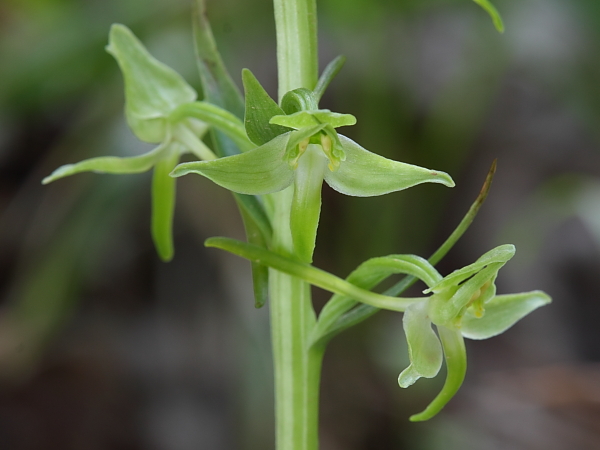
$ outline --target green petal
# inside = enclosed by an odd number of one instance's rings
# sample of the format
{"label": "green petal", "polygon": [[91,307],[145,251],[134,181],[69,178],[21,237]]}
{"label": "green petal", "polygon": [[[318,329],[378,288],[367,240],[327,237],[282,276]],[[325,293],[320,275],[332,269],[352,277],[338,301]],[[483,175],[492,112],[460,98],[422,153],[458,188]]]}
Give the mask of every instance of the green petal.
{"label": "green petal", "polygon": [[478,318],[467,312],[462,320],[461,331],[464,337],[472,339],[486,339],[502,333],[531,312],[540,307],[550,303],[551,299],[548,295],[541,291],[533,291],[525,293],[497,296],[485,304],[486,311],[484,317]]}
{"label": "green petal", "polygon": [[337,128],[343,126],[351,126],[356,124],[356,117],[350,114],[344,114],[332,112],[328,110],[318,110],[311,113],[320,121],[320,122],[330,124],[333,128]]}
{"label": "green petal", "polygon": [[420,377],[431,378],[435,377],[441,368],[442,360],[442,348],[439,340],[431,325],[428,314],[427,302],[420,302],[409,306],[404,313],[403,321],[403,325],[408,345],[410,361],[410,366],[399,375],[398,380],[400,387],[405,388],[410,386],[416,382]]}
{"label": "green petal", "polygon": [[308,111],[299,111],[299,112],[289,115],[282,114],[273,116],[270,120],[271,124],[279,125],[298,130],[302,128],[306,128],[313,127],[319,125],[319,121]]}
{"label": "green petal", "polygon": [[128,123],[138,138],[146,142],[156,143],[163,141],[167,131],[167,124],[164,119],[179,105],[193,101],[198,97],[196,93],[179,74],[150,55],[143,45],[126,26],[116,24],[111,27],[107,51],[116,58],[124,77],[126,102],[125,111]]}
{"label": "green petal", "polygon": [[467,279],[481,270],[486,266],[496,263],[502,263],[504,264],[514,256],[515,252],[515,247],[511,244],[504,244],[506,245],[501,245],[483,254],[478,260],[471,264],[453,272],[444,278],[436,285],[423,292],[426,293],[433,292],[438,293],[452,286],[455,286]]}
{"label": "green petal", "polygon": [[362,197],[375,196],[405,189],[425,182],[440,183],[453,188],[454,183],[449,175],[443,172],[435,171],[416,166],[390,160],[366,150],[346,137],[338,135],[346,155],[346,160],[340,165],[338,170],[326,173],[325,180],[332,188],[343,194]]}
{"label": "green petal", "polygon": [[284,126],[290,128],[299,129],[307,127],[311,127],[323,123],[328,124],[335,128],[343,126],[352,125],[356,124],[356,119],[353,115],[347,114],[334,113],[328,110],[316,110],[314,111],[300,111],[290,115],[278,115],[274,116],[270,119],[270,123]]}
{"label": "green petal", "polygon": [[321,207],[321,193],[324,173],[327,168],[327,159],[318,146],[310,144],[300,159],[296,171],[294,186],[295,186],[291,209],[290,224],[295,253],[305,262],[312,262]]}
{"label": "green petal", "polygon": [[476,3],[482,7],[490,16],[498,32],[503,33],[504,31],[504,25],[501,16],[497,10],[489,0],[472,0]]}
{"label": "green petal", "polygon": [[173,258],[174,250],[172,231],[173,218],[175,206],[176,180],[168,175],[179,161],[179,152],[171,151],[171,154],[166,158],[161,159],[155,166],[152,183],[152,217],[151,228],[152,236],[155,246],[160,257],[163,261],[168,262]]}
{"label": "green petal", "polygon": [[495,294],[495,287],[493,284],[499,270],[505,263],[493,263],[485,267],[476,274],[461,285],[450,297],[443,292],[432,296],[429,303],[429,311],[431,319],[436,325],[446,325],[449,327],[459,325],[454,322],[474,298],[480,294],[480,290],[483,285],[490,282],[491,284],[486,292],[488,298]]}
{"label": "green petal", "polygon": [[122,158],[110,156],[93,158],[85,160],[75,164],[70,164],[64,165],[58,168],[50,175],[42,180],[42,184],[47,184],[61,178],[82,172],[86,172],[90,171],[98,173],[123,174],[128,174],[145,172],[151,169],[163,156],[165,146],[158,146],[157,148],[145,154],[139,156]]}
{"label": "green petal", "polygon": [[439,336],[443,346],[447,369],[447,374],[445,383],[441,391],[424,411],[410,417],[410,421],[424,421],[433,417],[442,410],[445,405],[449,402],[459,389],[463,382],[466,374],[466,352],[463,338],[459,331],[454,330],[450,330],[444,327],[438,327]]}
{"label": "green petal", "polygon": [[210,161],[199,161],[180,164],[173,171],[171,175],[177,177],[192,173],[203,175],[222,187],[241,194],[261,195],[282,190],[292,183],[294,176],[294,171],[284,158],[286,146],[290,133],[286,133],[255,149],[247,152]]}
{"label": "green petal", "polygon": [[242,72],[242,77],[245,94],[245,127],[247,135],[251,141],[257,145],[263,145],[278,136],[289,131],[289,129],[270,123],[270,119],[274,116],[284,114],[283,110],[279,107],[275,101],[270,97],[250,70],[244,69]]}

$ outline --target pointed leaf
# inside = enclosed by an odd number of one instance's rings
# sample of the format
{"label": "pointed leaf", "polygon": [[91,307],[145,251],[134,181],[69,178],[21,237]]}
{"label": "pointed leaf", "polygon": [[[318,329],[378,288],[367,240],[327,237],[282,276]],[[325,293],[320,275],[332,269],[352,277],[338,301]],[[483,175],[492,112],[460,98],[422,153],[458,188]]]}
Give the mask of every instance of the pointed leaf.
{"label": "pointed leaf", "polygon": [[[268,247],[268,241],[259,226],[260,221],[256,220],[252,212],[249,211],[248,204],[250,199],[254,199],[256,197],[239,194],[235,194],[236,201],[243,219],[247,241],[252,244],[263,247]],[[253,289],[256,308],[261,308],[266,303],[268,295],[268,267],[255,262],[250,263],[252,267]]]}
{"label": "pointed leaf", "polygon": [[276,138],[264,145],[248,152],[218,159],[211,161],[201,161],[179,164],[172,173],[172,176],[177,177],[191,173],[195,173],[205,176],[221,186],[234,192],[243,194],[260,195],[282,190],[292,183],[294,176],[294,171],[284,158],[286,145],[290,134],[286,134]]}
{"label": "pointed leaf", "polygon": [[440,183],[450,187],[454,186],[452,179],[444,172],[435,171],[416,166],[390,160],[370,152],[366,150],[345,136],[339,135],[342,146],[346,154],[346,160],[340,165],[338,170],[333,172],[329,171],[325,175],[325,181],[334,189],[346,195],[364,197],[381,195],[392,192],[405,189],[425,182]]}
{"label": "pointed leaf", "polygon": [[461,331],[464,337],[471,339],[486,339],[502,333],[531,312],[540,307],[550,303],[551,299],[548,295],[541,291],[533,291],[519,294],[504,295],[496,296],[485,305],[485,316],[478,318],[467,312],[462,320]]}
{"label": "pointed leaf", "polygon": [[[194,30],[196,58],[201,80],[204,97],[206,101],[221,107],[231,112],[240,119],[244,119],[244,99],[227,70],[218,51],[206,13],[205,0],[197,0],[193,19]],[[237,145],[222,131],[214,129],[210,132],[215,142],[214,150],[218,157],[229,156],[240,152]]]}
{"label": "pointed leaf", "polygon": [[245,94],[245,127],[248,138],[257,145],[263,145],[278,136],[291,130],[269,123],[270,119],[274,116],[284,114],[283,110],[276,103],[268,94],[249,69],[242,70],[242,77]]}
{"label": "pointed leaf", "polygon": [[310,144],[300,159],[296,170],[294,186],[295,186],[292,203],[290,219],[290,224],[295,253],[305,262],[312,262],[321,207],[321,193],[324,173],[327,167],[327,159],[318,146]]}
{"label": "pointed leaf", "polygon": [[140,156],[120,158],[111,156],[105,157],[100,157],[88,159],[75,164],[70,164],[64,165],[58,168],[50,175],[42,180],[42,184],[47,184],[61,178],[78,173],[91,171],[98,173],[123,174],[129,174],[145,172],[151,169],[163,156],[164,146],[159,146],[149,152]]}
{"label": "pointed leaf", "polygon": [[488,0],[472,0],[476,3],[482,7],[490,16],[498,32],[503,33],[504,31],[504,25],[501,17],[499,13],[492,3]]}
{"label": "pointed leaf", "polygon": [[244,116],[244,101],[240,91],[228,72],[217,48],[209,21],[206,15],[206,2],[202,0],[196,0],[196,7],[194,13],[194,32],[196,56],[205,100],[216,105],[225,108],[241,120]]}
{"label": "pointed leaf", "polygon": [[168,262],[173,258],[174,250],[172,230],[174,212],[175,206],[176,180],[168,175],[179,161],[179,152],[171,149],[169,156],[160,160],[156,165],[154,170],[152,184],[152,217],[151,228],[152,236],[155,246],[160,257],[163,261]]}
{"label": "pointed leaf", "polygon": [[436,376],[440,369],[442,364],[442,347],[438,338],[431,325],[428,314],[427,302],[420,302],[409,306],[406,310],[403,317],[403,325],[409,349],[410,365],[399,375],[398,382],[401,388],[405,388],[410,386],[416,382],[420,377],[431,378]]}
{"label": "pointed leaf", "polygon": [[433,417],[442,410],[445,405],[449,402],[459,389],[464,380],[467,365],[466,360],[466,352],[463,338],[459,331],[448,329],[444,327],[438,327],[439,336],[442,343],[447,369],[447,373],[445,383],[441,391],[424,411],[410,417],[410,421],[424,421]]}
{"label": "pointed leaf", "polygon": [[150,55],[143,45],[127,27],[116,23],[111,28],[109,38],[109,44],[106,49],[117,61],[124,76],[126,102],[125,111],[127,120],[132,130],[141,141],[156,143],[163,141],[167,132],[167,124],[164,119],[179,105],[196,100],[196,93],[179,74]]}
{"label": "pointed leaf", "polygon": [[318,81],[317,85],[314,90],[313,94],[316,101],[318,105],[318,103],[322,97],[328,86],[333,79],[339,72],[343,66],[346,60],[345,56],[338,56],[326,66],[326,67]]}

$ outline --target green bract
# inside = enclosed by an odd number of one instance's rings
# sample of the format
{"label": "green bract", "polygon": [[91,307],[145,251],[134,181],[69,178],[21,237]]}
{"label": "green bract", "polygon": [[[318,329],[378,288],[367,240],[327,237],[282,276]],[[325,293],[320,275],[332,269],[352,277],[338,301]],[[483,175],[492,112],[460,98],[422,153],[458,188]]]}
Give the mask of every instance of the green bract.
{"label": "green bract", "polygon": [[492,3],[488,0],[472,0],[478,4],[488,13],[492,20],[496,28],[500,33],[504,33],[504,25],[501,17],[497,10]]}
{"label": "green bract", "polygon": [[208,103],[195,101],[197,96],[195,90],[187,84],[181,76],[172,69],[153,58],[130,30],[122,25],[116,24],[111,27],[107,51],[115,57],[122,71],[125,85],[125,114],[130,128],[140,140],[151,143],[159,143],[158,147],[143,155],[123,158],[115,157],[100,157],[62,166],[43,180],[45,184],[76,173],[90,171],[102,173],[122,174],[141,173],[154,168],[152,187],[152,234],[157,251],[163,260],[170,260],[173,255],[172,226],[175,198],[175,183],[169,174],[184,153],[192,153],[201,159],[209,160],[215,158],[214,154],[201,140],[211,125],[226,133],[241,149],[246,150],[254,147],[246,138],[242,123],[229,112]]}

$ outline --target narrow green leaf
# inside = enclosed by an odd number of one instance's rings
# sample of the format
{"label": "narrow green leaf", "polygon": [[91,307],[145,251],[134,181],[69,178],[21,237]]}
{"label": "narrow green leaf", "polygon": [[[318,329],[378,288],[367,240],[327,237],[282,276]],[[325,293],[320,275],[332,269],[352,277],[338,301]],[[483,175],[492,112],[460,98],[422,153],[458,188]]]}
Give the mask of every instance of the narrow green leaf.
{"label": "narrow green leaf", "polygon": [[111,28],[109,36],[109,43],[106,49],[117,61],[124,76],[126,106],[125,112],[128,123],[132,130],[140,140],[152,143],[163,142],[167,132],[167,124],[166,119],[177,106],[196,100],[197,94],[177,72],[160,62],[150,55],[143,45],[127,27],[115,23]]}
{"label": "narrow green leaf", "polygon": [[[470,226],[489,193],[496,169],[496,160],[494,160],[487,175],[484,183],[477,197],[461,221],[452,233],[427,261],[432,265],[435,265],[443,258]],[[338,318],[323,326],[319,334],[324,337],[320,341],[325,341],[332,338],[346,329],[358,324],[370,317],[380,310],[369,305],[362,304],[352,309],[353,302],[347,309],[341,308],[341,312],[334,317]],[[420,277],[413,275],[408,275],[383,293],[386,295],[393,296],[400,295],[417,281]],[[324,307],[319,319],[321,322],[321,317],[328,306],[334,299],[332,298]],[[360,286],[370,290],[373,286]]]}
{"label": "narrow green leaf", "polygon": [[[256,206],[250,206],[252,200],[256,200],[256,197],[239,194],[234,194],[235,198],[242,216],[246,234],[247,241],[252,244],[263,247],[267,247],[269,242],[259,224],[260,222],[254,218],[255,213],[249,211]],[[253,290],[255,301],[255,308],[261,308],[266,303],[268,295],[268,267],[262,265],[252,261]]]}
{"label": "narrow green leaf", "polygon": [[482,7],[489,15],[493,21],[494,25],[498,32],[503,33],[504,31],[504,25],[501,17],[499,13],[492,3],[488,0],[472,0],[476,3]]}
{"label": "narrow green leaf", "polygon": [[244,120],[246,133],[249,139],[257,145],[261,145],[265,144],[281,134],[286,133],[289,129],[269,123],[270,119],[274,116],[284,114],[283,110],[276,103],[268,94],[249,69],[242,70],[242,78],[245,94],[245,118]]}
{"label": "narrow green leaf", "polygon": [[177,177],[191,173],[195,173],[205,176],[221,186],[234,192],[243,194],[260,195],[282,190],[292,183],[294,176],[294,171],[284,158],[289,133],[276,138],[257,148],[247,152],[210,161],[199,161],[180,164],[172,171],[172,176]]}
{"label": "narrow green leaf", "polygon": [[191,117],[198,119],[205,122],[221,131],[231,138],[243,153],[256,147],[248,139],[242,122],[235,116],[231,113],[220,107],[203,101],[199,101],[181,105],[170,115],[169,120],[174,123],[178,122]]}
{"label": "narrow green leaf", "polygon": [[[206,2],[202,0],[197,0],[193,21],[194,29],[196,60],[200,75],[204,97],[206,101],[221,107],[231,112],[240,119],[244,119],[244,100],[237,86],[233,81],[225,66],[217,48],[206,13]],[[213,146],[216,154],[220,157],[233,155],[240,152],[237,145],[224,133],[216,128],[210,131],[214,142]]]}
{"label": "narrow green leaf", "polygon": [[339,72],[343,66],[346,60],[345,57],[340,55],[330,62],[326,67],[318,81],[317,85],[313,93],[317,103],[319,102],[327,88],[333,79]]}
{"label": "narrow green leaf", "polygon": [[453,188],[454,183],[448,174],[443,172],[435,171],[412,165],[390,160],[366,150],[351,140],[339,134],[340,139],[347,159],[340,165],[338,170],[330,171],[325,174],[325,181],[334,189],[346,195],[365,197],[382,195],[388,193],[405,189],[425,182],[440,183]]}
{"label": "narrow green leaf", "polygon": [[179,161],[179,152],[172,149],[168,157],[162,159],[155,165],[152,182],[152,212],[151,229],[153,241],[160,257],[163,261],[168,262],[173,258],[174,250],[172,230],[174,212],[175,208],[176,180],[168,175]]}
{"label": "narrow green leaf", "polygon": [[442,351],[442,347],[438,338],[432,327],[431,321],[428,316],[428,308],[426,302],[421,302],[409,306],[406,310],[403,317],[403,326],[406,336],[409,351],[410,365],[399,375],[398,380],[400,387],[406,388],[412,385],[421,377],[428,378],[432,378],[436,376],[441,368],[443,356]]}
{"label": "narrow green leaf", "polygon": [[486,339],[501,334],[531,312],[540,307],[550,303],[551,299],[548,295],[541,291],[533,291],[524,293],[496,296],[485,304],[485,315],[480,318],[476,317],[468,312],[463,317],[460,329],[464,337],[471,339]]}
{"label": "narrow green leaf", "polygon": [[240,91],[228,72],[218,50],[206,12],[206,2],[202,0],[196,0],[193,23],[194,27],[195,48],[197,59],[197,63],[202,83],[205,100],[228,110],[241,120],[244,116],[244,101]]}
{"label": "narrow green leaf", "polygon": [[428,420],[438,414],[457,392],[465,379],[467,364],[464,340],[459,330],[451,330],[444,327],[438,327],[439,336],[442,343],[447,369],[447,373],[445,383],[441,391],[424,411],[410,417],[410,421],[416,422]]}
{"label": "narrow green leaf", "polygon": [[412,303],[425,300],[425,298],[394,298],[371,292],[360,288],[348,282],[322,270],[316,268],[306,263],[299,262],[254,245],[227,238],[210,238],[205,241],[205,246],[219,248],[249,260],[272,268],[304,280],[309,283],[328,291],[353,298],[358,301],[381,308],[402,312]]}
{"label": "narrow green leaf", "polygon": [[[244,120],[244,99],[228,72],[218,51],[206,13],[206,5],[204,0],[196,0],[194,30],[196,54],[205,100],[231,112],[240,119]],[[242,194],[234,194],[239,209],[243,220],[248,242],[266,247],[271,235],[271,226],[261,203],[256,197]],[[256,308],[262,307],[266,301],[268,290],[268,268],[252,262],[252,269],[255,303]],[[240,153],[234,140],[218,129],[213,129],[214,150],[220,158]],[[240,127],[246,140],[244,127],[242,122]],[[241,133],[237,131],[240,136],[237,141],[242,140]]]}
{"label": "narrow green leaf", "polygon": [[165,146],[161,145],[149,152],[140,156],[120,158],[111,156],[91,158],[75,164],[70,164],[64,165],[56,169],[53,173],[42,180],[42,184],[47,184],[61,178],[78,173],[91,171],[98,173],[123,174],[129,174],[145,172],[151,169],[164,155]]}
{"label": "narrow green leaf", "polygon": [[312,256],[314,251],[321,208],[321,193],[324,173],[327,168],[327,159],[318,146],[309,145],[304,154],[299,160],[295,175],[294,183],[295,187],[292,202],[290,224],[295,253],[305,262],[312,262]]}

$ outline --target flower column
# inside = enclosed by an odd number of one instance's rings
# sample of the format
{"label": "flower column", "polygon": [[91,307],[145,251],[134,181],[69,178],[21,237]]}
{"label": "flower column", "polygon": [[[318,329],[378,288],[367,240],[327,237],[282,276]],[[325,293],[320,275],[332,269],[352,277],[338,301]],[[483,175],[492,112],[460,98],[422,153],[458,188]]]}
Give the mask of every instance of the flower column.
{"label": "flower column", "polygon": [[[318,412],[319,382],[323,349],[309,349],[308,336],[316,321],[311,299],[310,286],[298,278],[271,269],[269,285],[275,384],[276,450],[316,450],[318,446]],[[297,88],[314,89],[318,78],[316,0],[274,0],[275,17],[277,34],[278,88],[280,102],[285,93]],[[294,188],[293,184],[284,190],[270,195],[273,232],[272,249],[284,255],[295,256],[290,226],[290,215]]]}

